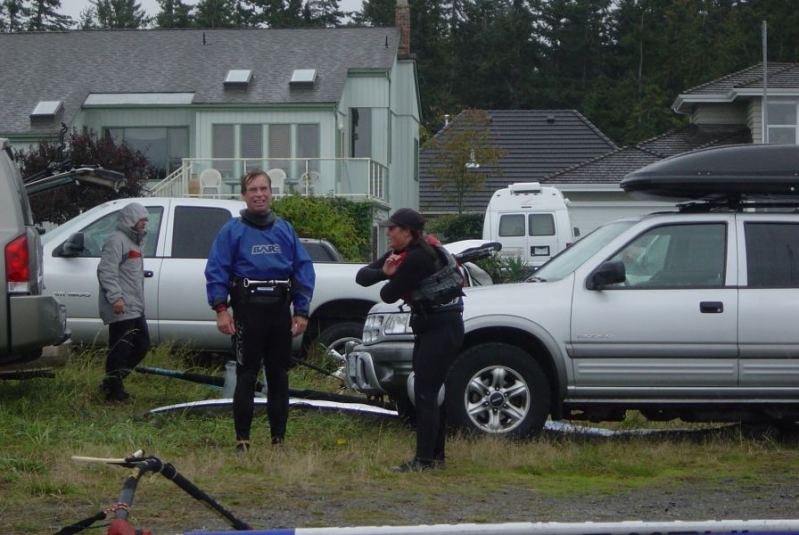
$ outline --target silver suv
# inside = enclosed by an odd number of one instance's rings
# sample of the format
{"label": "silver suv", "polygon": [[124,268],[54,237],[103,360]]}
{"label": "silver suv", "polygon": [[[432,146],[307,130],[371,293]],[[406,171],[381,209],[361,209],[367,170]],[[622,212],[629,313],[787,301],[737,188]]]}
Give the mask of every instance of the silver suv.
{"label": "silver suv", "polygon": [[42,267],[42,247],[38,231],[34,226],[27,193],[18,169],[12,160],[8,141],[0,138],[0,246],[3,250],[4,260],[0,265],[0,276],[4,282],[0,291],[0,365],[32,360],[39,357],[43,346],[58,344],[68,337],[65,308],[53,297],[41,295],[43,278]]}
{"label": "silver suv", "polygon": [[[521,437],[537,434],[548,417],[597,421],[620,420],[627,409],[636,409],[652,420],[721,421],[799,420],[799,218],[799,146],[750,145],[699,151],[657,162],[628,176],[621,184],[630,193],[686,201],[673,211],[607,223],[552,259],[524,283],[467,289],[465,300],[465,344],[446,381],[447,413],[455,423],[481,432]],[[394,373],[408,368],[412,338],[407,314],[397,313],[397,305],[376,305],[368,315],[362,345],[350,347],[346,357],[349,385],[368,394],[387,394],[407,407],[408,397]]]}

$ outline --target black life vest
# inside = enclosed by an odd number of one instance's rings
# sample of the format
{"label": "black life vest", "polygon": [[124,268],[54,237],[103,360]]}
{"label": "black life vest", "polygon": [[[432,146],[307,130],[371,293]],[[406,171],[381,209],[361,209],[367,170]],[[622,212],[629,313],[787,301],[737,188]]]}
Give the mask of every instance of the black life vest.
{"label": "black life vest", "polygon": [[464,295],[462,291],[464,280],[453,255],[440,245],[432,245],[440,260],[439,265],[444,264],[436,272],[422,280],[417,288],[411,294],[411,301],[413,305],[428,308],[448,304]]}

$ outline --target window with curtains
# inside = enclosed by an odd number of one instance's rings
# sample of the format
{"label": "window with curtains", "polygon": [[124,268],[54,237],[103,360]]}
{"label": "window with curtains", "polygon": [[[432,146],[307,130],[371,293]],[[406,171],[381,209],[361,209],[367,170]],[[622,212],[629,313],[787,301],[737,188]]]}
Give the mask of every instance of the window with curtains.
{"label": "window with curtains", "polygon": [[214,124],[212,127],[212,157],[214,160],[211,166],[220,171],[225,180],[230,180],[234,178],[234,161],[224,159],[235,158],[235,138],[234,125],[230,124]]}
{"label": "window with curtains", "polygon": [[131,148],[140,152],[145,155],[151,165],[156,171],[158,178],[162,178],[180,167],[183,159],[189,156],[188,127],[111,127],[105,129],[106,134],[114,138],[117,143],[125,142]]}
{"label": "window with curtains", "polygon": [[265,165],[262,160],[263,156],[263,126],[260,124],[240,124],[239,149],[239,157],[245,159],[244,165],[246,173],[256,168],[261,168]]}
{"label": "window with curtains", "polygon": [[[308,158],[308,170],[319,171],[320,143],[320,129],[318,124],[299,124],[297,127],[297,152],[296,156],[299,158]],[[304,162],[299,163],[304,166]]]}
{"label": "window with curtains", "polygon": [[[220,171],[227,181],[235,180],[246,171],[256,168],[268,169],[277,168],[284,170],[289,177],[298,177],[305,172],[305,162],[301,160],[307,157],[309,170],[318,172],[320,167],[319,160],[321,153],[321,132],[319,123],[292,124],[272,123],[270,124],[213,124],[212,129],[212,149],[213,167]],[[222,160],[231,158],[237,161]]]}

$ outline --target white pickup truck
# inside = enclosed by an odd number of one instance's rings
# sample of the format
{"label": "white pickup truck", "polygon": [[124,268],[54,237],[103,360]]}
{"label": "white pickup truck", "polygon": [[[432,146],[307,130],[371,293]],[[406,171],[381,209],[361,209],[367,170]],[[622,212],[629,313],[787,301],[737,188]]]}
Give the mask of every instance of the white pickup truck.
{"label": "white pickup truck", "polygon": [[[237,216],[244,203],[238,201],[180,198],[149,198],[121,199],[100,204],[43,235],[45,293],[57,297],[66,307],[73,342],[92,345],[107,343],[107,330],[99,319],[96,270],[103,243],[116,226],[117,212],[129,202],[136,201],[145,206],[149,211],[148,235],[144,252],[146,314],[153,344],[172,343],[192,350],[227,351],[230,347],[230,337],[223,335],[216,330],[215,315],[206,302],[204,270],[208,252],[217,232],[226,221]],[[379,300],[379,285],[366,289],[355,284],[355,274],[362,264],[340,262],[335,250],[319,240],[306,240],[305,245],[314,262],[316,286],[310,309],[309,328],[304,336],[295,338],[295,350],[314,341],[333,348],[343,347],[343,341],[361,336],[363,322],[370,307]]]}

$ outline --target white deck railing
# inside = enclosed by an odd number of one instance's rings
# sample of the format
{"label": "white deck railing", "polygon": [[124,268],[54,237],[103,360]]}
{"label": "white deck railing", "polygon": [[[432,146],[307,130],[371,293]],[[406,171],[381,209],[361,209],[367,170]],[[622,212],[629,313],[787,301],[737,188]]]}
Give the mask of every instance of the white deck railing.
{"label": "white deck railing", "polygon": [[367,158],[281,158],[259,159],[224,158],[190,158],[182,160],[182,166],[149,189],[148,196],[182,197],[240,198],[240,177],[247,171],[257,168],[267,170],[273,178],[273,195],[278,198],[286,195],[295,194],[306,196],[328,196],[348,198],[352,200],[370,200],[388,203],[388,167]]}

